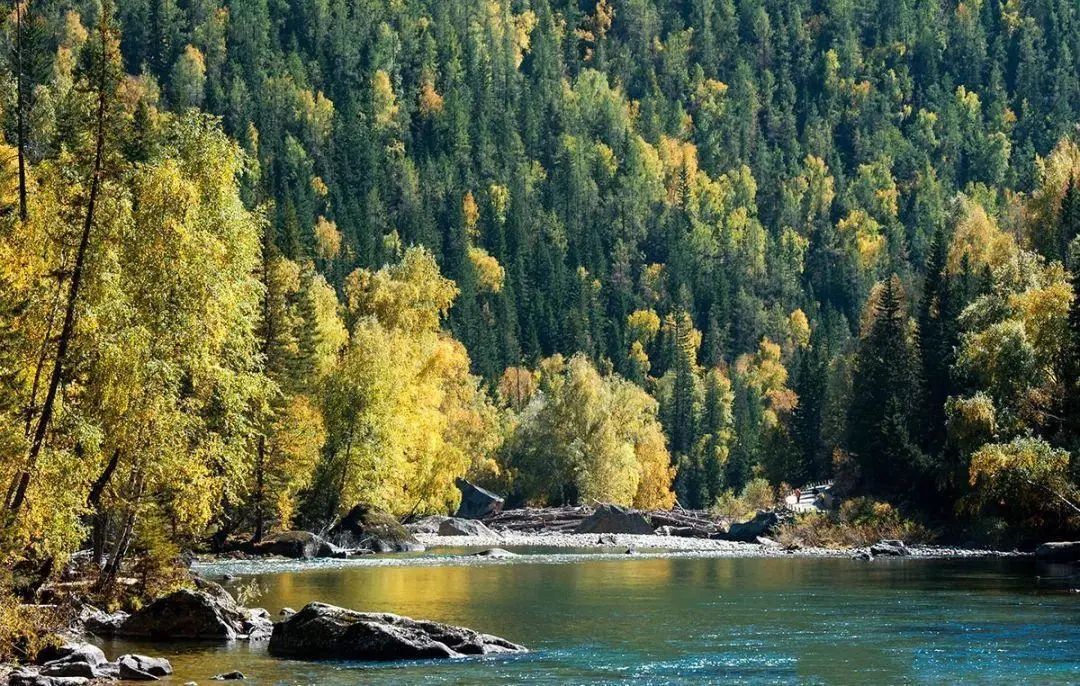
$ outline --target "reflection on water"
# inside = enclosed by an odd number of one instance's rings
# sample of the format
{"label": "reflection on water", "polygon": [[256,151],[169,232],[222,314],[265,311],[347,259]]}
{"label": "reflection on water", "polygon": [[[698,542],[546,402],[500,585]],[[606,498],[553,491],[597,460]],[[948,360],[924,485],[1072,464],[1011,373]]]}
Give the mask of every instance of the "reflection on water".
{"label": "reflection on water", "polygon": [[[238,668],[261,684],[663,683],[882,683],[915,682],[1080,683],[1080,596],[1038,586],[1034,576],[1048,573],[1028,560],[882,560],[869,564],[842,559],[612,558],[550,564],[475,564],[324,567],[302,571],[254,574],[264,593],[252,603],[276,611],[317,600],[362,610],[385,611],[465,625],[528,645],[535,652],[521,657],[432,663],[362,664],[277,661],[266,656],[264,646],[184,646],[171,655],[177,672],[172,682],[203,681],[216,673]],[[107,652],[136,648],[160,653],[160,646],[106,645]]]}

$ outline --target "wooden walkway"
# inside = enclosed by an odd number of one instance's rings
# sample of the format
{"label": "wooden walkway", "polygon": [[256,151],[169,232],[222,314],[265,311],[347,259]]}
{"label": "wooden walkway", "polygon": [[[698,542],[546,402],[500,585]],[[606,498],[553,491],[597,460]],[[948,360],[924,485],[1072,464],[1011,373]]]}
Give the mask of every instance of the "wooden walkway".
{"label": "wooden walkway", "polygon": [[816,512],[828,509],[828,503],[833,482],[811,484],[800,488],[800,495],[797,501],[793,492],[784,499],[786,503],[794,512]]}

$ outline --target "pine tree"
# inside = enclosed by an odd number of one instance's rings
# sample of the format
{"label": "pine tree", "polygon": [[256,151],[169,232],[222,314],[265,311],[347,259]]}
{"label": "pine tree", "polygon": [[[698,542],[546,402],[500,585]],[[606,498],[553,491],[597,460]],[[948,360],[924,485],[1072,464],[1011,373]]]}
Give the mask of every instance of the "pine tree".
{"label": "pine tree", "polygon": [[847,448],[860,466],[863,486],[867,492],[889,495],[907,495],[921,486],[920,471],[923,466],[913,437],[918,434],[918,409],[920,396],[918,362],[908,331],[908,321],[899,280],[894,276],[880,285],[876,300],[871,303],[873,318],[858,347],[848,422]]}
{"label": "pine tree", "polygon": [[798,397],[798,403],[793,413],[792,422],[793,442],[800,455],[800,469],[807,479],[813,481],[823,480],[830,476],[831,466],[828,453],[822,441],[822,421],[825,398],[827,373],[826,359],[821,349],[823,342],[819,341],[800,353],[798,371],[794,389]]}
{"label": "pine tree", "polygon": [[918,315],[918,341],[924,387],[925,419],[920,437],[920,445],[930,454],[938,453],[943,447],[945,438],[945,402],[954,389],[951,380],[951,372],[956,342],[955,312],[946,268],[947,244],[942,231],[938,230],[932,239],[923,292]]}
{"label": "pine tree", "polygon": [[694,393],[696,374],[696,334],[689,316],[686,312],[679,312],[674,317],[674,325],[670,333],[672,349],[672,363],[675,375],[670,420],[671,449],[674,454],[681,455],[687,454],[693,445],[697,435],[696,424]]}
{"label": "pine tree", "polygon": [[1071,176],[1062,199],[1060,207],[1058,232],[1060,243],[1061,257],[1066,266],[1074,270],[1080,270],[1079,257],[1070,253],[1071,244],[1080,234],[1080,179]]}

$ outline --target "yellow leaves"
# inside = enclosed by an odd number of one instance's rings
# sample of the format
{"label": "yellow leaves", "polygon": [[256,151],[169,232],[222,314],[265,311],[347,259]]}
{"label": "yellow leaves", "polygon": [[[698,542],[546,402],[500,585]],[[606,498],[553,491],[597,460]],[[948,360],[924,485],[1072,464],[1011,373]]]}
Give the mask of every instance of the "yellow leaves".
{"label": "yellow leaves", "polygon": [[496,221],[500,224],[504,224],[507,218],[507,213],[510,201],[510,193],[508,188],[504,185],[492,183],[488,189],[488,197],[492,212]]}
{"label": "yellow leaves", "polygon": [[453,481],[473,468],[492,471],[492,456],[501,441],[495,409],[479,390],[478,381],[468,373],[469,361],[463,345],[432,330],[418,333],[385,328],[376,320],[369,318],[358,323],[350,347],[332,380],[327,412],[331,412],[344,469],[343,508],[361,501],[396,514],[445,511],[455,505],[458,495]]}
{"label": "yellow leaves", "polygon": [[668,204],[679,205],[692,190],[698,171],[697,149],[692,143],[682,141],[665,135],[661,137],[658,152],[663,168]]}
{"label": "yellow leaves", "polygon": [[968,117],[974,120],[981,117],[981,103],[978,94],[973,91],[968,91],[964,85],[959,85],[955,92],[955,98],[957,103],[965,112]]}
{"label": "yellow leaves", "polygon": [[318,176],[313,176],[310,183],[311,188],[317,197],[322,198],[327,197],[329,190],[322,178]]}
{"label": "yellow leaves", "polygon": [[433,80],[430,76],[426,75],[422,81],[418,99],[419,105],[419,110],[422,117],[427,118],[433,118],[442,112],[444,104],[444,97],[436,91]]}
{"label": "yellow leaves", "polygon": [[523,369],[508,370],[501,384],[523,410],[518,415],[520,422],[510,441],[509,459],[515,475],[515,487],[531,502],[564,502],[570,488],[581,503],[595,500],[660,508],[672,504],[671,484],[674,472],[657,416],[657,402],[639,387],[616,376],[602,376],[580,353],[567,361],[557,355],[541,361],[540,394],[535,390],[535,376]]}
{"label": "yellow leaves", "polygon": [[1036,246],[1043,246],[1054,241],[1057,235],[1056,228],[1063,197],[1071,180],[1080,183],[1080,144],[1066,137],[1059,142],[1047,157],[1035,156],[1035,187],[1028,205],[1029,217],[1027,223],[1029,240]]}
{"label": "yellow leaves", "polygon": [[481,292],[497,293],[501,291],[505,277],[505,271],[496,258],[487,253],[483,248],[475,247],[469,247],[467,252],[469,260],[476,274],[478,286]]}
{"label": "yellow leaves", "polygon": [[647,310],[637,310],[629,315],[627,321],[628,336],[634,341],[646,346],[651,343],[660,329],[660,318],[652,309]]}
{"label": "yellow leaves", "polygon": [[355,271],[347,277],[345,286],[346,304],[354,318],[372,316],[384,326],[414,333],[438,330],[441,317],[446,314],[458,292],[454,282],[443,277],[432,254],[424,247],[409,247],[399,263],[385,266],[377,271],[361,269]]}
{"label": "yellow leaves", "polygon": [[317,142],[322,145],[328,140],[332,132],[335,110],[333,102],[320,91],[313,93],[307,89],[299,91],[299,99],[298,108],[301,121],[305,122]]}
{"label": "yellow leaves", "polygon": [[340,253],[342,238],[341,232],[337,228],[336,223],[320,215],[314,228],[316,255],[323,261],[334,261]]}
{"label": "yellow leaves", "polygon": [[317,335],[316,358],[316,371],[322,378],[331,371],[341,351],[348,342],[348,332],[339,314],[340,304],[334,289],[321,274],[313,276],[310,288],[310,296],[313,301]]}
{"label": "yellow leaves", "polygon": [[81,18],[78,12],[74,10],[68,10],[64,14],[61,26],[58,32],[58,43],[61,48],[71,52],[77,52],[83,45],[88,37],[88,32],[81,22]]}
{"label": "yellow leaves", "polygon": [[703,79],[697,86],[695,92],[695,97],[699,107],[709,107],[716,108],[718,112],[721,105],[721,99],[727,92],[728,88],[727,84],[715,79]]}
{"label": "yellow leaves", "polygon": [[327,436],[322,414],[318,407],[306,396],[296,395],[290,398],[282,411],[278,413],[267,444],[267,462],[266,487],[275,497],[275,504],[280,525],[284,530],[291,528],[290,523],[296,504],[296,495],[311,484],[316,465]]}
{"label": "yellow leaves", "polygon": [[513,17],[513,45],[514,63],[515,67],[520,67],[524,56],[529,50],[530,46],[531,34],[537,23],[537,18],[535,14],[532,10],[527,10]]}
{"label": "yellow leaves", "polygon": [[467,236],[471,238],[476,238],[479,234],[477,226],[479,218],[479,207],[471,191],[467,191],[462,200],[462,215]]}
{"label": "yellow leaves", "polygon": [[807,316],[801,309],[796,309],[789,314],[788,322],[790,335],[795,347],[804,348],[809,344],[811,332]]}
{"label": "yellow leaves", "polygon": [[18,202],[18,172],[17,149],[0,140],[0,209],[12,209]]}
{"label": "yellow leaves", "polygon": [[996,223],[981,205],[965,197],[961,197],[962,213],[949,247],[947,263],[949,272],[957,275],[962,269],[965,258],[973,271],[978,271],[985,267],[996,267],[1011,259],[1015,255],[1017,248],[1013,237],[999,229]]}
{"label": "yellow leaves", "polygon": [[767,402],[764,415],[764,424],[771,427],[779,424],[780,415],[792,412],[798,403],[798,396],[786,386],[788,379],[788,372],[782,361],[781,347],[767,338],[763,338],[756,353],[742,355],[736,361],[736,372],[745,377],[747,384],[756,390]]}
{"label": "yellow leaves", "polygon": [[1028,526],[1069,526],[1067,520],[1072,519],[1071,525],[1075,525],[1077,518],[1075,510],[1064,502],[1076,499],[1075,488],[1069,480],[1069,451],[1054,448],[1039,438],[1018,438],[1008,443],[988,443],[972,454],[969,472],[969,481],[973,491],[967,503],[976,511],[991,504],[1000,511],[1005,511],[1025,520]]}
{"label": "yellow leaves", "polygon": [[515,411],[520,412],[534,396],[538,389],[538,374],[523,367],[507,367],[501,376],[497,386],[497,393],[502,402]]}
{"label": "yellow leaves", "polygon": [[1022,292],[1009,295],[1008,303],[1016,318],[1022,323],[1028,339],[1043,360],[1062,360],[1068,347],[1068,320],[1070,304],[1074,296],[1071,287],[1062,271],[1058,268],[1055,279],[1043,286],[1030,288]]}
{"label": "yellow leaves", "polygon": [[971,397],[950,397],[946,403],[947,433],[951,447],[960,451],[962,455],[966,456],[993,438],[998,429],[997,412],[991,398],[980,391]]}
{"label": "yellow leaves", "polygon": [[380,69],[375,72],[372,78],[372,93],[375,123],[380,129],[387,130],[395,127],[399,111],[395,93],[388,73]]}
{"label": "yellow leaves", "polygon": [[885,238],[877,221],[864,211],[859,209],[855,209],[837,223],[837,231],[849,242],[853,245],[859,266],[864,270],[871,270],[878,262],[884,252],[885,244]]}

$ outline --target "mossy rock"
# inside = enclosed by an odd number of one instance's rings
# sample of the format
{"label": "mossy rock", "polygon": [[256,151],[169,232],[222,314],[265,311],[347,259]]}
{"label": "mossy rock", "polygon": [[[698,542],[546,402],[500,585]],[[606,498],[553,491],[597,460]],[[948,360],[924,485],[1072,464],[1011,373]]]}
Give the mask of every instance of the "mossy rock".
{"label": "mossy rock", "polygon": [[393,516],[388,513],[376,510],[365,505],[356,505],[330,530],[329,534],[332,540],[345,547],[365,547],[378,552],[410,551],[423,549],[415,537]]}

